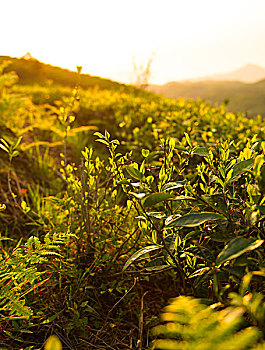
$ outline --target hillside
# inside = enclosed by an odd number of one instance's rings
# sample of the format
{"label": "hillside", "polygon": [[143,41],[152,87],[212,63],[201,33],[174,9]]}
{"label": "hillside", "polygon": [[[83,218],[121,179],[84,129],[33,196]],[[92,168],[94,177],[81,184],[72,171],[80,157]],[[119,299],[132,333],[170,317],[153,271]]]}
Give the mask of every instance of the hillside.
{"label": "hillside", "polygon": [[[225,99],[229,98],[228,110],[233,112],[244,111],[250,116],[254,116],[258,114],[265,115],[265,100],[264,96],[265,80],[256,83],[248,84],[237,81],[217,81],[183,82],[171,82],[161,86],[157,85],[151,85],[148,90],[174,99],[181,97],[195,99],[200,98],[211,103],[223,103]],[[73,88],[77,81],[77,73],[68,70],[42,63],[35,59],[18,58],[14,58],[7,56],[0,56],[0,64],[4,61],[12,62],[5,68],[4,72],[15,71],[19,78],[19,86],[36,84],[37,86],[56,85]],[[131,93],[140,96],[148,96],[147,92],[128,85],[122,84],[106,79],[85,74],[80,74],[80,86],[84,89],[97,88],[101,90],[107,89]],[[45,95],[34,90],[32,90],[34,102]],[[52,97],[45,102],[53,103]],[[58,99],[58,93],[53,99]]]}
{"label": "hillside", "polygon": [[[77,79],[77,73],[68,70],[42,63],[35,59],[15,58],[7,56],[0,56],[0,64],[4,61],[8,61],[12,63],[3,71],[6,72],[15,71],[19,78],[19,84],[41,84],[39,85],[50,83],[66,86],[73,87],[75,86]],[[134,87],[123,84],[106,79],[85,74],[81,74],[80,79],[80,86],[85,89],[97,86],[100,89],[120,90],[121,89],[130,92],[140,91]]]}
{"label": "hillside", "polygon": [[235,112],[243,111],[252,117],[258,114],[265,116],[265,99],[264,95],[265,83],[265,79],[256,83],[249,84],[233,81],[211,81],[189,82],[171,82],[164,85],[153,85],[149,87],[149,90],[162,95],[175,99],[181,97],[195,99],[199,98],[214,103],[223,103],[225,99],[229,100],[228,110]]}

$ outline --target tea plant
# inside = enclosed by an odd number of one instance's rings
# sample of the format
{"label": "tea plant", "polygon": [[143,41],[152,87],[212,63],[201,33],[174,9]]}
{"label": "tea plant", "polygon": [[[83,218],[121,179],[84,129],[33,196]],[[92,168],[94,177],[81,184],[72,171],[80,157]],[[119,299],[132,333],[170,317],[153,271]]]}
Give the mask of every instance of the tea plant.
{"label": "tea plant", "polygon": [[[0,194],[1,245],[2,257],[0,261],[1,323],[4,340],[16,348],[36,342],[41,348],[50,332],[59,335],[62,344],[71,348],[144,348],[148,341],[148,330],[158,323],[157,315],[169,297],[184,295],[176,301],[177,314],[173,309],[172,321],[181,311],[193,326],[186,328],[172,322],[156,329],[157,336],[167,337],[168,331],[176,339],[156,341],[154,346],[168,348],[178,346],[185,348],[202,346],[201,335],[205,337],[204,348],[211,347],[215,335],[219,347],[232,348],[237,341],[244,350],[252,342],[262,345],[264,317],[263,291],[264,287],[264,239],[265,139],[263,123],[260,117],[249,120],[245,115],[225,112],[224,106],[213,107],[202,101],[171,100],[147,93],[93,89],[89,90],[73,89],[48,84],[44,86],[15,86],[13,75],[2,74],[0,82],[1,141],[0,145],[2,172]],[[215,310],[203,305],[195,297],[206,299],[207,305],[216,305]],[[206,326],[199,332],[202,319]]]}

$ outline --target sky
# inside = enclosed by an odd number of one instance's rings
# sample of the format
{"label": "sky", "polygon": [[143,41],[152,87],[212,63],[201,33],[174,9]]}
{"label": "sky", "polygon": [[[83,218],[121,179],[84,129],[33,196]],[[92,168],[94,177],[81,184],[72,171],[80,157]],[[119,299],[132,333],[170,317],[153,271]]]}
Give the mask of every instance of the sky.
{"label": "sky", "polygon": [[148,60],[152,58],[150,83],[158,84],[207,76],[212,74],[229,72],[250,63],[265,67],[265,0],[91,0],[7,0],[0,0],[0,54],[19,58],[28,52],[41,62],[74,70],[76,66],[84,66],[81,72],[126,83],[133,83],[136,75],[133,68],[133,61],[138,67],[147,65]]}

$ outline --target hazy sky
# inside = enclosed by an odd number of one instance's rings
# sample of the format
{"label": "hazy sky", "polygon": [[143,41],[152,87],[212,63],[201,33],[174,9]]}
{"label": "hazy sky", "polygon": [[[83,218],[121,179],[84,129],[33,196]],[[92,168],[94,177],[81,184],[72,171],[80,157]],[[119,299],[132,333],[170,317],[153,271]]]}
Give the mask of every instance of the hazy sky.
{"label": "hazy sky", "polygon": [[125,82],[131,82],[133,69],[133,56],[138,65],[145,64],[153,54],[152,83],[164,83],[168,81],[186,79],[231,71],[251,62],[265,67],[265,0],[96,0],[7,0],[0,0],[1,19],[0,24],[0,55],[20,57],[28,51],[36,58],[43,62],[75,70],[76,65],[83,65],[83,72]]}

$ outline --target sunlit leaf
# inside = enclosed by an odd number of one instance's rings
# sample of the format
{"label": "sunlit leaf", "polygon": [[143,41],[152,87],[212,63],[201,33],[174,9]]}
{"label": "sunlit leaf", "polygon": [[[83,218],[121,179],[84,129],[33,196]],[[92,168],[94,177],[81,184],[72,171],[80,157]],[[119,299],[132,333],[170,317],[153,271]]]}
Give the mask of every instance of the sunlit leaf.
{"label": "sunlit leaf", "polygon": [[179,188],[183,187],[186,183],[187,182],[185,179],[184,181],[172,182],[170,182],[164,185],[162,189],[164,191],[168,191]]}
{"label": "sunlit leaf", "polygon": [[199,147],[191,153],[194,155],[196,155],[208,157],[209,156],[209,152],[207,148],[205,147]]}
{"label": "sunlit leaf", "polygon": [[156,245],[152,245],[144,248],[142,248],[135,253],[128,259],[123,268],[123,271],[125,271],[128,267],[129,266],[136,260],[143,255],[150,252],[154,250],[160,249],[160,247]]}
{"label": "sunlit leaf", "polygon": [[264,242],[263,240],[247,239],[243,237],[238,237],[233,240],[227,245],[225,247],[218,256],[216,260],[216,265],[219,265],[227,261],[235,258],[245,253],[245,252],[253,250],[257,248]]}
{"label": "sunlit leaf", "polygon": [[148,216],[154,217],[158,219],[161,219],[165,217],[166,215],[165,213],[161,212],[148,212],[148,214],[147,212]]}
{"label": "sunlit leaf", "polygon": [[9,153],[9,149],[7,147],[1,143],[0,144],[0,148],[6,152]]}
{"label": "sunlit leaf", "polygon": [[170,193],[163,192],[159,192],[157,193],[153,193],[144,198],[144,199],[142,202],[142,204],[144,208],[149,207],[151,207],[157,204],[166,200],[172,199],[174,197],[169,194]]}
{"label": "sunlit leaf", "polygon": [[161,271],[169,267],[169,265],[165,263],[165,258],[160,256],[157,257],[148,262],[147,263],[145,266],[145,270],[150,271],[148,272],[157,271]]}
{"label": "sunlit leaf", "polygon": [[207,221],[223,219],[224,218],[222,215],[214,213],[208,212],[202,212],[204,213],[200,213],[188,214],[178,218],[170,217],[170,219],[165,222],[166,227],[174,227],[179,226],[192,227],[197,226]]}
{"label": "sunlit leaf", "polygon": [[173,198],[174,201],[185,200],[196,200],[196,198],[189,196],[177,196]]}
{"label": "sunlit leaf", "polygon": [[142,179],[144,175],[137,169],[131,165],[127,166],[125,168],[129,175],[134,178],[138,180],[141,180]]}
{"label": "sunlit leaf", "polygon": [[108,146],[110,144],[108,142],[103,139],[98,139],[95,141],[100,142]]}
{"label": "sunlit leaf", "polygon": [[129,194],[133,195],[135,198],[140,199],[144,198],[146,194],[145,193],[141,193],[129,192]]}
{"label": "sunlit leaf", "polygon": [[175,149],[182,151],[184,151],[188,152],[188,151],[185,147],[179,146],[175,146]]}
{"label": "sunlit leaf", "polygon": [[44,347],[44,350],[62,350],[62,345],[59,339],[56,335],[51,335],[47,340]]}
{"label": "sunlit leaf", "polygon": [[160,266],[155,266],[145,267],[145,271],[146,269],[148,272],[157,271],[161,271],[169,267],[169,265],[158,265]]}
{"label": "sunlit leaf", "polygon": [[105,136],[99,132],[94,132],[96,133],[92,134],[100,138],[105,139]]}
{"label": "sunlit leaf", "polygon": [[191,141],[189,136],[185,131],[184,133],[187,143],[190,147],[191,149],[192,147]]}
{"label": "sunlit leaf", "polygon": [[243,174],[245,169],[251,169],[253,167],[254,163],[254,159],[247,159],[249,160],[245,160],[238,163],[233,166],[233,170],[231,180],[230,178],[229,182],[232,182],[236,180]]}
{"label": "sunlit leaf", "polygon": [[131,183],[127,180],[123,179],[125,180],[122,180],[118,182],[117,181],[117,185],[130,185],[131,187]]}
{"label": "sunlit leaf", "polygon": [[150,152],[148,149],[142,149],[142,154],[144,158],[145,156],[145,158],[149,156]]}
{"label": "sunlit leaf", "polygon": [[22,136],[20,136],[13,147],[13,149],[16,149],[19,145],[22,139]]}
{"label": "sunlit leaf", "polygon": [[41,324],[46,324],[50,323],[56,319],[64,310],[62,310],[58,312],[51,316],[47,319],[42,322]]}

